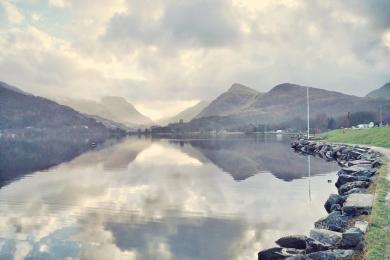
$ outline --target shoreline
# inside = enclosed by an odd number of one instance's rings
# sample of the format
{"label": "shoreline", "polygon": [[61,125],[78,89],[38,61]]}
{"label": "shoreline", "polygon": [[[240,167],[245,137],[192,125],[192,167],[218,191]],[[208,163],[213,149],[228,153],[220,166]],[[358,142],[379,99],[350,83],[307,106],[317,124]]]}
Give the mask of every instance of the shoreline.
{"label": "shoreline", "polygon": [[328,214],[314,223],[314,229],[311,230],[309,236],[292,234],[291,236],[283,237],[274,242],[279,246],[260,251],[258,254],[258,260],[277,259],[341,259],[361,256],[364,249],[364,237],[369,225],[368,221],[362,220],[371,213],[375,197],[370,191],[370,187],[375,186],[376,182],[379,178],[378,170],[382,163],[381,154],[372,148],[357,145],[339,144],[329,144],[320,142],[301,139],[292,142],[291,146],[294,151],[309,156],[318,156],[330,162],[332,161],[337,162],[341,169],[337,172],[338,178],[335,184],[338,190],[338,194],[331,194],[326,202],[324,206]]}

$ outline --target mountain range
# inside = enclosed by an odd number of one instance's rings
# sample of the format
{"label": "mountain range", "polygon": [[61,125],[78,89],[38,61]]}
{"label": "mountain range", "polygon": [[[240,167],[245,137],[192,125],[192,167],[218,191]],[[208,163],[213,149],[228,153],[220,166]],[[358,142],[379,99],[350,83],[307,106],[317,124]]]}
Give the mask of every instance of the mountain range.
{"label": "mountain range", "polygon": [[81,112],[93,116],[97,116],[104,119],[108,119],[123,125],[130,128],[134,128],[151,126],[154,122],[149,118],[142,114],[130,103],[126,99],[122,97],[110,96],[105,96],[107,97],[102,97],[100,101],[85,100],[77,99],[67,99],[60,102]]}
{"label": "mountain range", "polygon": [[390,82],[382,86],[381,88],[374,90],[368,94],[367,93],[367,97],[375,98],[380,99],[386,99],[390,100]]}
{"label": "mountain range", "polygon": [[193,106],[192,106],[180,112],[174,116],[166,118],[164,118],[158,122],[158,123],[162,125],[166,125],[170,123],[176,123],[180,121],[181,120],[183,120],[183,122],[188,122],[190,121],[200,114],[209,104],[207,101],[200,101]]}
{"label": "mountain range", "polygon": [[32,95],[0,81],[0,130],[10,130],[13,134],[17,131],[22,134],[29,133],[45,133],[46,136],[49,132],[59,137],[56,133],[71,134],[109,135],[115,131],[123,132],[116,127],[109,127],[93,118],[83,114],[69,107],[57,103],[48,99]]}
{"label": "mountain range", "polygon": [[275,125],[285,124],[292,121],[305,120],[307,111],[306,92],[309,88],[310,115],[311,119],[321,116],[325,118],[332,118],[347,117],[348,113],[364,113],[377,114],[381,105],[384,116],[390,116],[390,100],[380,101],[370,97],[359,97],[338,92],[286,83],[275,86],[267,93],[260,93],[255,90],[239,84],[234,84],[227,91],[216,98],[186,126],[190,130],[198,131],[201,130],[222,129],[231,130],[236,129],[244,125],[256,125],[260,124]]}
{"label": "mountain range", "polygon": [[[384,99],[390,88],[390,82],[379,89],[370,93],[365,97],[359,97],[338,92],[286,83],[277,85],[267,92],[262,93],[241,84],[235,83],[226,91],[210,102],[200,102],[193,106],[168,119],[164,123],[176,122],[183,120],[188,131],[192,131],[217,129],[236,130],[245,125],[282,125],[288,127],[289,123],[305,120],[307,107],[306,100],[306,92],[309,88],[310,113],[311,119],[322,116],[323,120],[330,118],[346,117],[350,113],[369,113],[375,116],[381,106],[384,119],[390,116],[390,100]],[[52,129],[67,128],[80,129],[86,126],[89,130],[94,129],[125,129],[152,126],[153,121],[139,112],[135,107],[124,98],[120,97],[104,97],[99,101],[69,99],[61,101],[62,105],[47,99],[35,96],[0,81],[0,129],[30,127]]]}

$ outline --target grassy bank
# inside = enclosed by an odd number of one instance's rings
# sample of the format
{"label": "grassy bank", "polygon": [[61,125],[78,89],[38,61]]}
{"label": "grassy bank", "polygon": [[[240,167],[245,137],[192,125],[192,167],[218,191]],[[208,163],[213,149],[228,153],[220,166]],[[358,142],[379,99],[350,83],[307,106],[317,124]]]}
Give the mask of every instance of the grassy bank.
{"label": "grassy bank", "polygon": [[331,131],[321,135],[326,138],[328,142],[334,142],[356,144],[362,144],[390,148],[390,127],[386,127],[382,128],[377,128],[356,130],[350,129],[340,130],[342,129]]}
{"label": "grassy bank", "polygon": [[[370,189],[370,192],[375,193],[375,200],[371,214],[368,219],[370,225],[365,240],[365,251],[362,259],[374,260],[385,259],[390,259],[390,203],[386,201],[386,197],[390,190],[390,181],[387,180],[387,175],[389,170],[387,165],[388,161],[385,157],[384,160],[385,164],[379,170],[379,178]],[[325,133],[321,136],[325,137],[327,142],[358,144],[390,148],[390,127],[384,128],[377,128],[358,130],[347,129],[345,130],[337,130]]]}
{"label": "grassy bank", "polygon": [[386,197],[390,189],[390,182],[386,179],[388,172],[387,165],[383,165],[380,170],[379,179],[375,184],[375,200],[373,208],[372,213],[369,218],[370,225],[368,231],[366,235],[365,255],[364,259],[374,260],[379,259],[390,259],[390,207],[389,202],[386,201]]}

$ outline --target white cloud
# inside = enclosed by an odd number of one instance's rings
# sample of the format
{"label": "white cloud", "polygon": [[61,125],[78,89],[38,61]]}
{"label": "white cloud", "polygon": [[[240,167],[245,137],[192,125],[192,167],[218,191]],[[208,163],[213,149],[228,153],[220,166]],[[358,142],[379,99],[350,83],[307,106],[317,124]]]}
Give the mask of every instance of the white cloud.
{"label": "white cloud", "polygon": [[66,0],[48,0],[48,3],[53,6],[58,7],[65,7],[71,5],[69,4],[71,3]]}
{"label": "white cloud", "polygon": [[[97,2],[93,0],[78,1],[77,0],[50,2],[68,8],[57,8],[60,19],[52,20],[47,16],[34,26],[30,25],[1,29],[0,79],[40,95],[86,98],[98,98],[103,95],[122,95],[138,105],[152,117],[168,116],[195,100],[211,100],[236,81],[265,92],[280,82],[290,82],[363,95],[387,81],[390,68],[390,53],[387,36],[390,24],[382,9],[386,9],[386,2],[352,4],[348,1],[307,1],[303,0],[263,1],[241,0],[228,1],[216,0],[169,1],[107,0]],[[31,12],[31,22],[39,20],[39,14]],[[22,12],[28,14],[29,9]]]}
{"label": "white cloud", "polygon": [[7,1],[3,1],[2,4],[6,14],[8,22],[12,24],[20,24],[22,21],[23,23],[24,17],[22,13],[21,13],[15,5]]}

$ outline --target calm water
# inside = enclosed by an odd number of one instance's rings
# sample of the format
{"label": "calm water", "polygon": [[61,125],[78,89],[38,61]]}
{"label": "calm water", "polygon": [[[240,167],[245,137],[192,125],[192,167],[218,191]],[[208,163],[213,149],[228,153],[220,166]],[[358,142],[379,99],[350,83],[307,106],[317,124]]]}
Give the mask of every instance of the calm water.
{"label": "calm water", "polygon": [[256,259],[258,250],[273,245],[273,241],[281,236],[289,234],[306,234],[313,226],[314,221],[326,214],[323,205],[329,194],[336,191],[333,183],[328,183],[329,178],[335,182],[337,166],[311,157],[309,174],[308,158],[292,152],[289,147],[289,139],[261,136],[257,137],[237,137],[189,140],[157,140],[132,138],[98,144],[93,151],[86,152],[89,141],[59,144],[50,142],[3,144],[0,157],[1,180],[0,199],[0,259]]}

